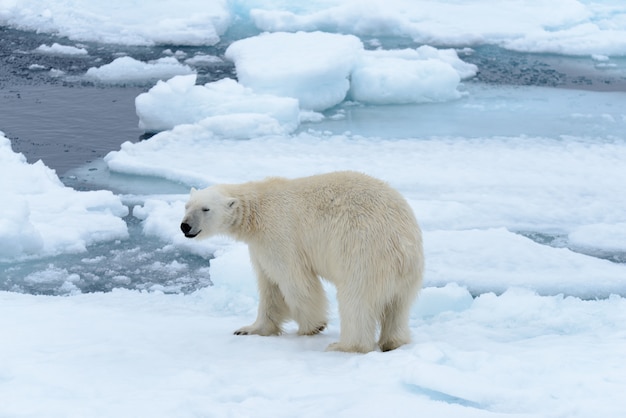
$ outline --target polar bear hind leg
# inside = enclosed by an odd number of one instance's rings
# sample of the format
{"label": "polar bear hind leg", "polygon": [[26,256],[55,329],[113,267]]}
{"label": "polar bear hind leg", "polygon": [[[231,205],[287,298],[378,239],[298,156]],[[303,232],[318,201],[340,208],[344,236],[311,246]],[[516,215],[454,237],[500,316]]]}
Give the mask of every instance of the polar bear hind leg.
{"label": "polar bear hind leg", "polygon": [[340,316],[340,340],[328,346],[327,351],[337,351],[363,353],[369,352],[375,350],[375,339],[378,319],[380,316],[373,305],[368,304],[366,299],[345,289],[337,288],[337,297]]}

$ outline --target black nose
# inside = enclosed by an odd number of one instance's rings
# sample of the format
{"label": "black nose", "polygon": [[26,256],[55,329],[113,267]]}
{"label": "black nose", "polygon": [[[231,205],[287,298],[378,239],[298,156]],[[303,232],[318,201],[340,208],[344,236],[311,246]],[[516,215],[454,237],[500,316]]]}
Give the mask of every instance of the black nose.
{"label": "black nose", "polygon": [[182,231],[184,234],[188,234],[191,229],[192,229],[190,225],[187,223],[182,222],[180,227]]}

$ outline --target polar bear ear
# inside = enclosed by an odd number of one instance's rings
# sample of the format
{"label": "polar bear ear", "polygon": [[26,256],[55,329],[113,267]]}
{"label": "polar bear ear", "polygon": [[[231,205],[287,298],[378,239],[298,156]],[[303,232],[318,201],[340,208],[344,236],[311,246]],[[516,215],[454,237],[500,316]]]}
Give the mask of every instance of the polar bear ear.
{"label": "polar bear ear", "polygon": [[193,194],[198,191],[197,190],[195,187],[192,187],[190,191],[190,194]]}
{"label": "polar bear ear", "polygon": [[232,209],[236,207],[238,203],[238,199],[234,198],[229,198],[227,202],[227,207],[230,209]]}

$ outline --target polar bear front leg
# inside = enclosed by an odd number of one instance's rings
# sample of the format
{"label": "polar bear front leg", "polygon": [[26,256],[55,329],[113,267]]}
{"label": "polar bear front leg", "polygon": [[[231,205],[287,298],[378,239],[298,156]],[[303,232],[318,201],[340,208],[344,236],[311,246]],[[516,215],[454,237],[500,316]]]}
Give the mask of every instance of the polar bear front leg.
{"label": "polar bear front leg", "polygon": [[323,331],[327,325],[328,304],[325,292],[320,279],[316,275],[311,272],[297,271],[292,271],[288,280],[285,281],[280,284],[282,292],[285,297],[285,301],[291,312],[291,316],[298,324],[298,335],[315,335]]}
{"label": "polar bear front leg", "polygon": [[278,286],[274,283],[264,274],[262,270],[257,268],[257,274],[259,293],[259,304],[257,318],[255,322],[251,325],[242,327],[234,332],[235,335],[247,335],[254,334],[263,336],[276,335],[281,334],[282,330],[281,326],[289,318],[289,309],[286,304],[283,295]]}

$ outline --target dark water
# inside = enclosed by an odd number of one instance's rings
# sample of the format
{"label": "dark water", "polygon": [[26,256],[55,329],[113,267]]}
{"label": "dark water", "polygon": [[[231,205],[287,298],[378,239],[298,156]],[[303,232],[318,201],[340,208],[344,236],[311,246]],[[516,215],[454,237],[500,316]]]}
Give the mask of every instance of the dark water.
{"label": "dark water", "polygon": [[134,106],[134,98],[144,90],[136,87],[85,88],[43,83],[38,85],[16,85],[0,91],[0,128],[11,141],[13,150],[25,154],[30,163],[40,159],[62,176],[66,171],[102,157],[125,141],[133,141],[138,139],[142,132],[138,129]]}
{"label": "dark water", "polygon": [[590,57],[573,57],[549,54],[534,54],[509,51],[493,46],[486,45],[477,48],[468,54],[460,53],[459,56],[465,61],[477,65],[479,72],[472,82],[482,82],[488,84],[498,84],[536,86],[603,91],[626,92],[626,58],[612,58],[609,63],[595,61]]}
{"label": "dark water", "polygon": [[[48,166],[56,170],[61,177],[69,170],[103,157],[109,151],[118,149],[122,142],[141,140],[143,133],[137,127],[138,119],[135,113],[134,100],[136,96],[152,87],[154,79],[141,84],[119,85],[98,85],[80,78],[89,68],[103,65],[124,54],[143,61],[162,58],[164,50],[179,51],[191,57],[200,52],[213,55],[222,55],[226,45],[205,48],[172,46],[142,47],[80,43],[90,52],[87,56],[53,55],[32,53],[34,49],[43,44],[50,45],[55,42],[65,45],[76,45],[76,42],[50,35],[26,32],[0,27],[0,128],[11,141],[14,151],[23,153],[31,163],[41,159]],[[203,83],[229,76],[234,77],[233,65],[225,62],[209,66],[200,66],[194,69],[198,72],[198,82]],[[55,76],[50,69],[63,71],[64,76]],[[28,69],[33,65],[41,66],[36,70]]]}

